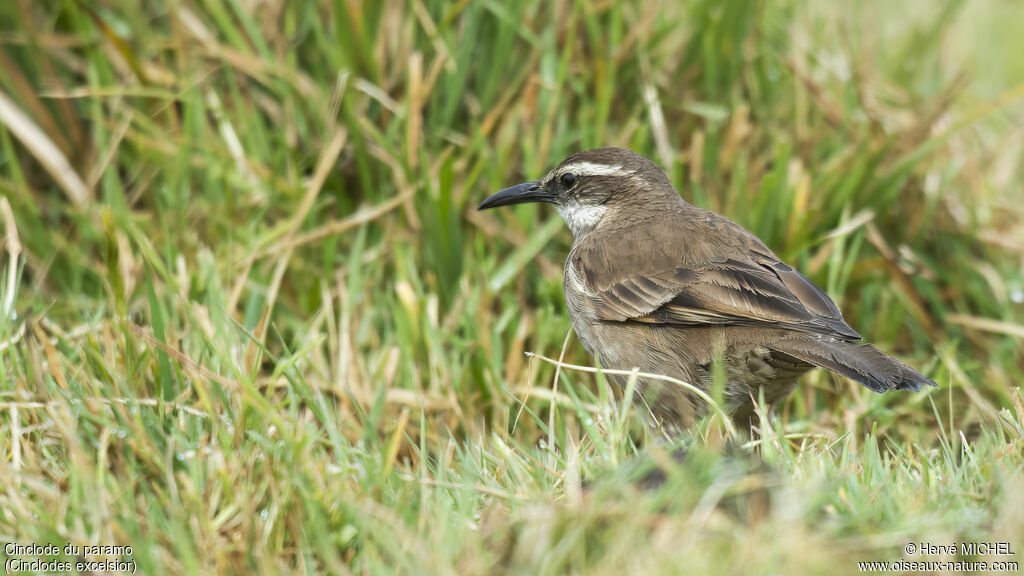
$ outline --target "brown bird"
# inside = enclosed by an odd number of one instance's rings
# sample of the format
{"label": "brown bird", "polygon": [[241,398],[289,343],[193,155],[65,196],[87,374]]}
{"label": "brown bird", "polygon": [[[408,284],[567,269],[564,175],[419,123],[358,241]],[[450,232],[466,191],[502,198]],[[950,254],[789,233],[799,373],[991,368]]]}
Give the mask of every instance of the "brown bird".
{"label": "brown bird", "polygon": [[[520,184],[494,194],[482,202],[479,209],[529,202],[553,202],[575,237],[564,270],[564,291],[573,328],[588,352],[606,368],[633,370],[670,376],[710,392],[713,361],[721,357],[725,375],[724,406],[739,428],[749,428],[756,400],[762,392],[767,403],[774,404],[791,392],[799,375],[814,367],[823,367],[851,379],[876,392],[919,389],[935,382],[869,344],[858,344],[862,337],[845,322],[838,307],[821,289],[775,255],[761,240],[732,220],[684,202],[662,169],[648,159],[623,148],[601,148],[575,153],[540,180]],[[695,394],[678,385],[651,379],[638,379],[635,398],[658,431],[673,439],[707,412],[708,406]],[[628,377],[610,376],[621,391]]]}

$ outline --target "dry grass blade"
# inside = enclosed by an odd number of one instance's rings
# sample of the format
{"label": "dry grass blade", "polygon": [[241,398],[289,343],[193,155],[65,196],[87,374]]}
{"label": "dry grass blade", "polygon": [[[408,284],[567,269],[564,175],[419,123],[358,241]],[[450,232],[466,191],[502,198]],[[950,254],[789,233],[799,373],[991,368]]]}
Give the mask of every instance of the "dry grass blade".
{"label": "dry grass blade", "polygon": [[1024,338],[1024,325],[1020,324],[992,319],[960,314],[950,314],[945,317],[947,322],[963,326],[972,329],[991,333],[1008,335],[1020,338]]}
{"label": "dry grass blade", "polygon": [[46,134],[26,115],[17,106],[4,92],[0,90],[0,122],[8,128],[43,166],[72,202],[79,207],[85,206],[91,199],[87,186],[71,166],[67,158]]}
{"label": "dry grass blade", "polygon": [[255,261],[263,257],[317,242],[327,237],[345,232],[359,226],[373,221],[401,206],[415,194],[410,190],[378,205],[361,210],[346,218],[329,222],[307,232],[291,238],[286,238],[264,249],[256,251],[248,257],[238,262],[236,266],[240,267],[250,265]]}
{"label": "dry grass blade", "polygon": [[157,339],[149,330],[135,324],[130,324],[130,329],[141,339],[151,346],[161,350],[177,362],[194,378],[200,378],[210,381],[214,381],[233,390],[240,390],[240,383],[216,373],[190,358],[182,352],[171,347]]}
{"label": "dry grass blade", "polygon": [[[92,403],[99,404],[133,406],[161,407],[162,406],[200,418],[208,418],[210,413],[197,409],[179,403],[162,401],[155,399],[131,397],[132,398],[82,397],[71,401],[71,405],[88,405]],[[16,410],[55,409],[65,406],[69,403],[65,399],[45,402],[34,401],[0,402],[0,410]]]}
{"label": "dry grass blade", "polygon": [[712,398],[699,388],[691,384],[678,379],[663,375],[632,370],[607,369],[569,364],[531,352],[525,352],[527,357],[534,358],[563,369],[595,374],[601,373],[663,381],[682,387],[686,389],[708,404],[714,412],[719,414],[730,435],[735,436],[736,432],[732,425],[731,420],[725,412]]}
{"label": "dry grass blade", "polygon": [[16,292],[16,286],[18,270],[18,263],[23,250],[14,215],[9,202],[4,196],[0,201],[0,214],[5,225],[5,233],[4,242],[9,258],[4,296],[4,300],[0,305],[0,313],[6,318],[11,318],[11,313],[14,309],[14,299]]}

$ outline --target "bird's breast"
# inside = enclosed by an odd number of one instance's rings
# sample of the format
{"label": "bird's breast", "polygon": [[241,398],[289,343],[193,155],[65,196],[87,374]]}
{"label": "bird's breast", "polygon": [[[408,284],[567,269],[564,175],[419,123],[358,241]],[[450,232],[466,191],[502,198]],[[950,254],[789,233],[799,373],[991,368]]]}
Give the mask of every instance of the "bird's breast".
{"label": "bird's breast", "polygon": [[572,253],[565,263],[563,286],[567,307],[572,325],[575,332],[589,353],[593,356],[596,352],[594,331],[599,321],[593,299],[598,296],[588,291],[583,281],[582,275],[573,262]]}

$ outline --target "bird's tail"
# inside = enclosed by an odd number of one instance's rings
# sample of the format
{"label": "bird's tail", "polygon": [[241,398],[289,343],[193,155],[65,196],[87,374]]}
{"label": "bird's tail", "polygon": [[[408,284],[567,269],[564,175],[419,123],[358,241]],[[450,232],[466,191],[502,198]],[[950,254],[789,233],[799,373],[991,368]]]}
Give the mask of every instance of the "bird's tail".
{"label": "bird's tail", "polygon": [[885,354],[870,344],[857,344],[827,339],[793,338],[782,338],[771,344],[770,348],[817,366],[825,368],[858,382],[869,389],[879,393],[891,390],[909,390],[918,391],[923,384],[938,387],[936,383],[902,362]]}

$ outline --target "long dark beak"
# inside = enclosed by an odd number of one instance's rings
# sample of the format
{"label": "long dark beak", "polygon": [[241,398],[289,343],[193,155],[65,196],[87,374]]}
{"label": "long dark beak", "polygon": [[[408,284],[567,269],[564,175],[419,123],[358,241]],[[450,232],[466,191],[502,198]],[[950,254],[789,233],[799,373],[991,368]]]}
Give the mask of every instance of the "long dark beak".
{"label": "long dark beak", "polygon": [[522,203],[537,202],[545,202],[552,203],[556,202],[556,196],[545,191],[540,185],[539,181],[531,181],[508,188],[500,191],[487,198],[479,205],[478,210],[483,210],[495,207]]}

